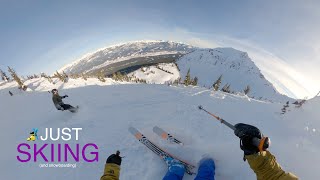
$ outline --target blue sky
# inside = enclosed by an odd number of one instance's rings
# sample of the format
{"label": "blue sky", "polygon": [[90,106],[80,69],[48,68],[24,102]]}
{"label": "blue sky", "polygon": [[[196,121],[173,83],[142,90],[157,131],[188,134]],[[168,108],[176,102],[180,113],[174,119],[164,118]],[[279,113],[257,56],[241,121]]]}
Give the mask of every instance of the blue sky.
{"label": "blue sky", "polygon": [[248,52],[250,56],[270,81],[274,83],[277,88],[286,93],[301,97],[310,96],[320,90],[320,78],[313,77],[319,77],[320,57],[320,10],[320,1],[281,0],[259,1],[253,0],[235,1],[227,0],[223,1],[205,0],[191,1],[157,0],[105,1],[101,0],[93,1],[32,0],[2,0],[0,7],[0,68],[5,69],[8,65],[14,67],[19,74],[24,75],[41,72],[51,73],[68,63],[87,53],[102,47],[122,42],[147,39],[179,41],[202,47],[213,47],[222,46],[231,47]]}

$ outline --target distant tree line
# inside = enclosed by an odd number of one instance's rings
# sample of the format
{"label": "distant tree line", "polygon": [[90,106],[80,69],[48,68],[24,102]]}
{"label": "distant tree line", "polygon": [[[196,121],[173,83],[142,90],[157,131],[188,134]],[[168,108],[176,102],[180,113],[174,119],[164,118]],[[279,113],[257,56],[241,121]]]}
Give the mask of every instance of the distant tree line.
{"label": "distant tree line", "polygon": [[[82,78],[86,81],[89,78],[96,78],[102,82],[106,82],[106,78],[108,77],[116,81],[127,82],[144,83],[148,82],[144,79],[140,79],[134,76],[135,75],[128,76],[126,73],[116,72],[111,75],[107,76],[103,70],[95,72],[89,75],[85,73],[72,74],[68,74],[63,71],[61,72],[56,71],[52,77],[42,72],[40,75],[35,74],[27,76],[27,79],[43,78],[47,79],[49,83],[55,84],[53,77],[66,84],[69,80],[69,78],[74,79]],[[2,80],[8,82],[12,79],[18,83],[20,89],[26,90],[27,86],[23,84],[22,78],[20,78],[17,74],[12,68],[8,67],[8,71],[12,77],[10,78],[5,72],[0,69],[0,76]],[[193,77],[191,76],[191,72],[190,68],[189,68],[184,79],[179,78],[172,82],[168,82],[168,85],[173,84],[182,84],[186,86],[197,86],[199,80],[197,76]],[[211,87],[215,91],[222,91],[228,93],[235,93],[231,89],[231,84],[227,83],[220,89],[223,77],[221,74]],[[243,92],[247,95],[251,90],[250,86],[248,85],[244,88]],[[156,68],[157,68],[172,75],[173,73],[166,70],[157,65]]]}
{"label": "distant tree line", "polygon": [[175,74],[171,72],[162,68],[158,65],[156,65],[156,68],[170,74]]}

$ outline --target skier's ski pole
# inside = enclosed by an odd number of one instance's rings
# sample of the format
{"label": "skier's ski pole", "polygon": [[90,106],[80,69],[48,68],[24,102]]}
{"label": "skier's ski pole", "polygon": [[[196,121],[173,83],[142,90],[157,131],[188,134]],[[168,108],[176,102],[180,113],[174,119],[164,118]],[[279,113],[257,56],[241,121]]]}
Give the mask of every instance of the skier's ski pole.
{"label": "skier's ski pole", "polygon": [[233,130],[237,130],[236,129],[234,126],[223,119],[211,113],[205,109],[200,105],[201,106],[198,106],[199,109],[204,111],[218,120],[222,123],[224,124]]}
{"label": "skier's ski pole", "polygon": [[[254,137],[252,140],[252,144],[257,147],[258,147],[259,151],[262,151],[267,149],[268,147],[269,149],[270,139],[268,137],[264,137],[261,139]],[[212,113],[211,113],[205,109],[200,105],[198,106],[199,110],[203,110],[204,111],[218,120],[222,123],[230,128],[234,131],[236,130],[235,126],[234,126],[218,116],[217,116]]]}

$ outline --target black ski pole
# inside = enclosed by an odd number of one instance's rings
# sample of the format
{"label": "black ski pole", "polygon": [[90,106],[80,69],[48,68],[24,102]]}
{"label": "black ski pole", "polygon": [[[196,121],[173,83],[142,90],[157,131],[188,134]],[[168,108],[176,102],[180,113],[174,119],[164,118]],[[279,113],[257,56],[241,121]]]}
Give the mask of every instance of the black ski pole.
{"label": "black ski pole", "polygon": [[[269,149],[270,139],[268,137],[264,137],[261,139],[254,137],[252,140],[252,144],[257,147],[258,147],[259,151],[263,151],[267,149],[268,147]],[[227,126],[233,130],[234,131],[236,130],[235,126],[234,126],[228,122],[218,116],[214,115],[216,114],[211,113],[205,109],[200,105],[198,106],[199,110],[203,110],[204,111],[218,120],[223,124]]]}

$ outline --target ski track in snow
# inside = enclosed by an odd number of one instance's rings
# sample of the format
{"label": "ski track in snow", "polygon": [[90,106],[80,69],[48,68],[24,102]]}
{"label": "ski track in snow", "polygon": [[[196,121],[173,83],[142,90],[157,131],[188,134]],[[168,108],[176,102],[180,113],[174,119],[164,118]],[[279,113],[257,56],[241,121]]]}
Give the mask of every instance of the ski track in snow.
{"label": "ski track in snow", "polygon": [[[213,92],[201,87],[190,87],[178,86],[133,84],[111,85],[116,82],[109,82],[110,86],[102,86],[98,83],[86,82],[92,86],[85,86],[76,82],[63,84],[49,85],[42,81],[38,85],[34,79],[34,87],[38,91],[22,92],[15,90],[16,86],[8,84],[0,84],[0,103],[2,127],[1,134],[3,145],[0,157],[2,161],[0,166],[3,179],[67,179],[99,179],[103,172],[105,159],[117,150],[121,150],[121,155],[126,157],[122,160],[120,180],[141,180],[160,179],[165,175],[167,168],[164,162],[134,138],[128,131],[128,127],[134,126],[152,141],[173,154],[196,165],[205,156],[213,157],[216,163],[216,179],[242,179],[253,180],[257,178],[247,163],[242,161],[243,153],[239,147],[239,140],[230,129],[197,108],[200,104],[209,111],[218,115],[232,124],[241,122],[251,124],[260,128],[264,134],[270,137],[272,141],[270,151],[276,156],[278,161],[286,171],[291,171],[302,179],[316,179],[320,176],[319,167],[320,130],[319,113],[313,109],[320,106],[320,99],[316,98],[309,101],[299,109],[295,108],[290,104],[290,111],[284,115],[277,114],[281,111],[283,104],[253,100],[245,96]],[[38,163],[19,163],[16,158],[17,154],[16,148],[19,143],[25,142],[30,130],[35,127],[42,129],[48,127],[79,127],[83,128],[78,141],[69,141],[73,145],[79,143],[81,148],[86,143],[95,142],[99,147],[99,162],[91,163],[77,163],[77,168],[46,168],[38,168]],[[63,102],[81,106],[77,114],[58,111],[53,106],[50,93],[45,90],[55,87],[60,87],[60,95],[68,94],[70,96]],[[169,132],[184,143],[183,147],[169,143],[159,137],[152,130],[153,126],[158,126]],[[192,180],[195,176],[185,175],[185,180]],[[11,97],[7,94],[9,89],[13,91],[15,95]],[[61,141],[52,142],[48,143],[65,143]],[[14,170],[14,174],[10,173]]]}

